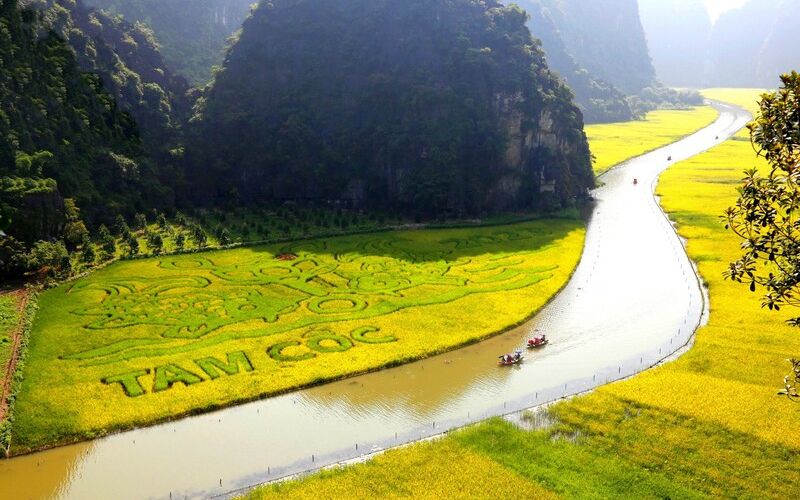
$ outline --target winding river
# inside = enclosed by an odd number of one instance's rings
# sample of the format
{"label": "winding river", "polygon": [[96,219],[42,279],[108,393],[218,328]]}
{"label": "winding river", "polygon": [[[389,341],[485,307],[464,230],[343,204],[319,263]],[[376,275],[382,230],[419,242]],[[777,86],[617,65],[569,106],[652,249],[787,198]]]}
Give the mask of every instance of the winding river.
{"label": "winding river", "polygon": [[[584,257],[567,287],[535,318],[519,328],[476,345],[403,366],[170,423],[113,435],[90,442],[0,461],[0,498],[198,498],[229,495],[242,488],[430,436],[491,416],[500,415],[552,401],[637,373],[670,357],[690,343],[707,310],[701,285],[674,229],[660,209],[652,193],[659,174],[672,163],[698,154],[734,135],[751,117],[744,109],[713,102],[721,114],[714,124],[676,143],[627,162],[606,173],[594,195],[597,201],[589,222]],[[495,366],[496,355],[521,347],[529,334],[546,331],[552,343],[537,353],[529,353],[524,363],[508,370]]]}

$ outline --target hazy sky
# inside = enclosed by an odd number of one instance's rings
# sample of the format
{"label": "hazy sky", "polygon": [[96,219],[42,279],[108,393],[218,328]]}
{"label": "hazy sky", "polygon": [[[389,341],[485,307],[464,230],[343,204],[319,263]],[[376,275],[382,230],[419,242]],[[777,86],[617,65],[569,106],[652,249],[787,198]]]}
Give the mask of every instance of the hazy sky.
{"label": "hazy sky", "polygon": [[726,11],[740,6],[745,3],[746,0],[705,0],[708,9],[713,23],[716,21],[719,15]]}

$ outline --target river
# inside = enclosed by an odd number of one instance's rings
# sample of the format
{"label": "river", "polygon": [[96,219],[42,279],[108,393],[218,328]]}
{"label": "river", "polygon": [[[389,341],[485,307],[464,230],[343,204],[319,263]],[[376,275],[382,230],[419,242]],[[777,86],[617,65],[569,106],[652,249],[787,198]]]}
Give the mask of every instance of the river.
{"label": "river", "polygon": [[[672,163],[693,157],[734,135],[751,117],[744,109],[713,102],[721,115],[712,125],[680,141],[620,165],[602,176],[589,222],[583,258],[567,286],[538,316],[519,328],[476,345],[403,366],[165,424],[112,435],[97,440],[0,461],[0,499],[53,497],[89,499],[192,498],[226,495],[241,488],[430,436],[491,416],[505,414],[575,394],[649,368],[688,345],[706,310],[702,287],[675,231],[652,195],[659,174]],[[497,368],[496,356],[521,347],[533,332],[547,333],[552,343],[537,352],[526,353],[526,362],[512,368]]]}

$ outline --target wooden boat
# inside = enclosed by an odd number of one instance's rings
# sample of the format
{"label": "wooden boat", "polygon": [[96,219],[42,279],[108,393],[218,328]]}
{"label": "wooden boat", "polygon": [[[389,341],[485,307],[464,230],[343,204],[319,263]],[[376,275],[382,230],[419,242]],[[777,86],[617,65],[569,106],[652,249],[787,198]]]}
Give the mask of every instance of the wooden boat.
{"label": "wooden boat", "polygon": [[524,358],[522,355],[521,351],[516,351],[513,355],[509,354],[503,355],[499,357],[498,366],[510,366],[518,364],[522,362]]}
{"label": "wooden boat", "polygon": [[527,347],[530,349],[537,349],[545,346],[549,344],[549,340],[544,336],[539,336],[532,338],[527,341]]}

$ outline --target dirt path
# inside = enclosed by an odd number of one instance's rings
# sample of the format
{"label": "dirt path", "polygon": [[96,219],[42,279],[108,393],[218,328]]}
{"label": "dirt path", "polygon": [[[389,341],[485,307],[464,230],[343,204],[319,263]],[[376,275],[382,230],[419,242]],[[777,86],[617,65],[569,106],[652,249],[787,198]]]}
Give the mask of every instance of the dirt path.
{"label": "dirt path", "polygon": [[25,313],[30,297],[30,293],[24,289],[20,289],[5,293],[1,295],[12,295],[17,297],[17,309],[19,316],[17,324],[10,334],[11,344],[11,354],[7,363],[3,370],[2,386],[0,388],[0,422],[5,419],[8,407],[8,403],[7,399],[10,393],[13,377],[20,354],[20,348],[22,341],[25,317]]}

